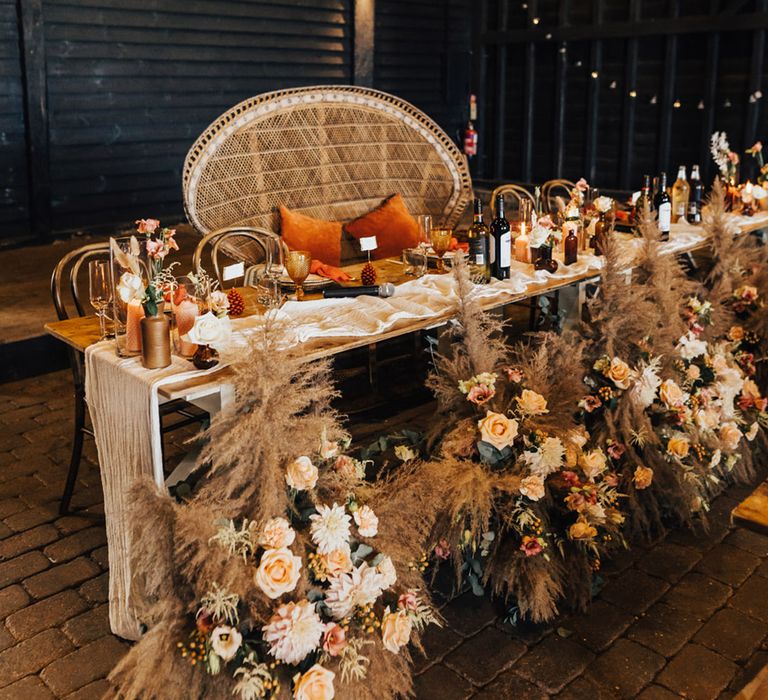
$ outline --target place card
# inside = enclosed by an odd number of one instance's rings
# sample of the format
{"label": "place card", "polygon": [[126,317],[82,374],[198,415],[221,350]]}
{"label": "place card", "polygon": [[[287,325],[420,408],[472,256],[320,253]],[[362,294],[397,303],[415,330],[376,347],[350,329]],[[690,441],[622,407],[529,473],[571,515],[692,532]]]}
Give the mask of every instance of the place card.
{"label": "place card", "polygon": [[244,276],[245,270],[244,263],[242,260],[241,262],[230,265],[224,267],[222,273],[222,277],[223,281],[227,281],[239,277]]}
{"label": "place card", "polygon": [[361,251],[364,252],[375,250],[378,246],[376,236],[372,236],[368,237],[362,237],[359,239]]}

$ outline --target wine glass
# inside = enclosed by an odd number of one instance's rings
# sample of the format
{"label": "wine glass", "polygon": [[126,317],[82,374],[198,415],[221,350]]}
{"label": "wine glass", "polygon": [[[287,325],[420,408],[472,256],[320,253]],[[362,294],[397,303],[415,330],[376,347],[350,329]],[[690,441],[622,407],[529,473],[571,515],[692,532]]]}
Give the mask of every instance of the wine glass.
{"label": "wine glass", "polygon": [[453,231],[449,228],[431,228],[431,242],[433,250],[438,257],[436,273],[441,274],[446,273],[443,257],[450,247]]}
{"label": "wine glass", "polygon": [[106,310],[113,299],[112,286],[110,282],[110,265],[109,261],[101,260],[93,260],[89,262],[89,297],[90,303],[95,310],[99,319],[100,327],[100,340],[104,340],[107,336],[106,330],[105,315]]}
{"label": "wine glass", "polygon": [[309,274],[311,262],[311,252],[298,250],[300,251],[290,251],[286,254],[285,261],[286,270],[295,285],[296,295],[297,300],[301,301],[304,296],[303,284]]}
{"label": "wine glass", "polygon": [[423,248],[427,248],[431,242],[432,220],[431,215],[419,215],[417,219],[419,230],[419,247]]}

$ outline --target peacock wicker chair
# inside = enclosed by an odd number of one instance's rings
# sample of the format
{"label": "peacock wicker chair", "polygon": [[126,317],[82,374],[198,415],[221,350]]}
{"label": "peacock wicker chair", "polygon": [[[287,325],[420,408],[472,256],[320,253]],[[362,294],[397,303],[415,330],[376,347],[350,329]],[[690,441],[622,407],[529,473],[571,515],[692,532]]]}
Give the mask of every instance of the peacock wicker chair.
{"label": "peacock wicker chair", "polygon": [[428,214],[448,226],[455,226],[472,198],[472,184],[465,157],[436,122],[405,101],[380,91],[350,86],[317,86],[266,93],[243,101],[214,121],[193,144],[186,157],[183,174],[184,203],[188,219],[201,235],[226,227],[249,226],[279,232],[279,204],[315,218],[340,221],[352,220],[378,206],[385,198],[399,191],[412,215]]}

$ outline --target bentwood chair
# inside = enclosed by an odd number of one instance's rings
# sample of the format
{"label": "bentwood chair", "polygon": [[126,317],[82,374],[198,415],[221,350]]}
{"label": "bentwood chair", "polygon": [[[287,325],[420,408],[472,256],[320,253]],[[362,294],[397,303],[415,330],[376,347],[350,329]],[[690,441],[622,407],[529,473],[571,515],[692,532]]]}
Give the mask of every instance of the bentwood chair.
{"label": "bentwood chair", "polygon": [[[92,260],[110,260],[109,244],[104,242],[85,245],[66,254],[57,264],[51,276],[51,293],[57,316],[59,320],[86,316],[89,306],[87,290],[81,291],[81,270],[84,264]],[[75,414],[71,458],[59,510],[62,515],[69,513],[72,498],[80,466],[85,434],[93,438],[93,431],[86,427],[85,372],[83,357],[78,351],[68,345],[67,350],[73,375],[75,407]],[[163,404],[160,408],[161,419],[173,413],[181,417],[175,422],[161,428],[162,434],[208,419],[208,413],[191,410],[186,402],[179,400]],[[67,298],[72,303],[67,305]]]}
{"label": "bentwood chair", "polygon": [[[210,248],[209,256],[215,275],[220,287],[224,286],[224,269],[221,264],[220,255],[223,251],[224,255],[235,260],[246,262],[243,258],[243,241],[253,242],[247,261],[251,267],[244,267],[243,274],[246,280],[252,279],[257,268],[261,267],[265,272],[269,272],[273,264],[277,262],[282,267],[284,260],[284,245],[279,235],[263,229],[244,226],[233,226],[213,231],[205,235],[199,242],[193,254],[193,270],[198,271],[203,267],[206,249]],[[259,263],[254,262],[257,255]]]}
{"label": "bentwood chair", "polygon": [[533,196],[524,186],[513,184],[504,184],[494,189],[491,195],[491,202],[490,202],[492,217],[495,218],[496,214],[495,202],[498,195],[502,195],[504,198],[511,197],[515,203],[517,209],[520,209],[520,201],[525,200],[531,201],[532,206],[535,201]]}
{"label": "bentwood chair", "polygon": [[541,188],[541,195],[544,208],[547,213],[553,214],[557,214],[557,208],[556,197],[561,196],[566,203],[570,198],[571,192],[575,187],[575,183],[566,179],[553,179],[544,183]]}

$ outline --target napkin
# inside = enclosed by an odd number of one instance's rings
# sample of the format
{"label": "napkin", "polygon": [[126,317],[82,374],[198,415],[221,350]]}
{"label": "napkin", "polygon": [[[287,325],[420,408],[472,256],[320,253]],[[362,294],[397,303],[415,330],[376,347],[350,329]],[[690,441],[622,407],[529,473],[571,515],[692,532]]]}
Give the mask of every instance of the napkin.
{"label": "napkin", "polygon": [[311,274],[315,274],[339,282],[351,281],[351,277],[341,269],[314,259],[311,261],[310,272]]}

